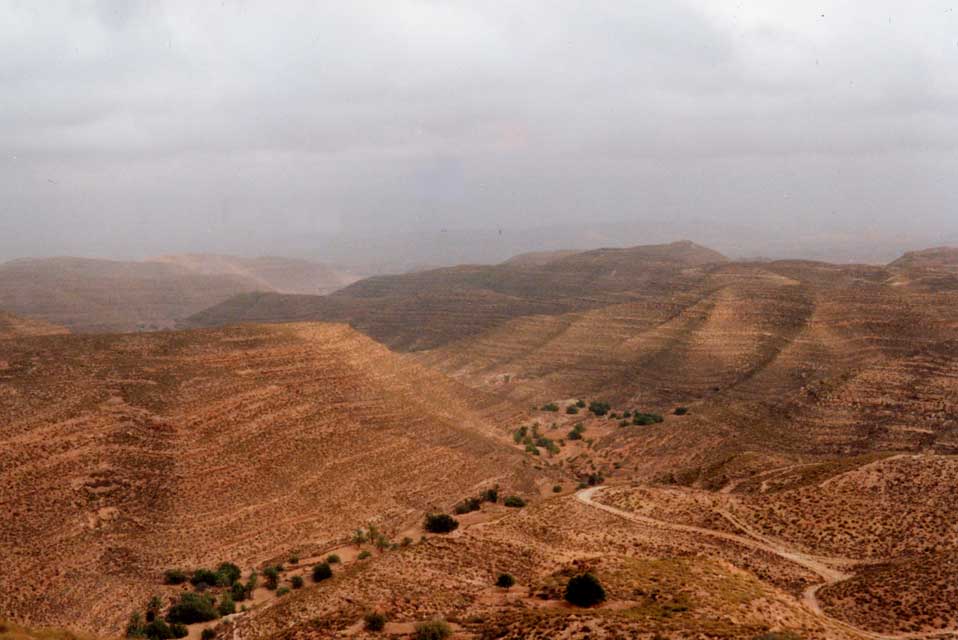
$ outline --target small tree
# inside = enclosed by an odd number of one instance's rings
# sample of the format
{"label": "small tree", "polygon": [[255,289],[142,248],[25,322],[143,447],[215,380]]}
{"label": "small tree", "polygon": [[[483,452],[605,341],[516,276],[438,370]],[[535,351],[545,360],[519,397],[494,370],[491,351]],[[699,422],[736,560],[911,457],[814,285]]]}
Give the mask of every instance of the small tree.
{"label": "small tree", "polygon": [[452,631],[449,625],[443,620],[436,619],[431,621],[416,623],[413,636],[413,640],[444,640],[450,636]]}
{"label": "small tree", "polygon": [[225,562],[220,564],[217,570],[218,574],[225,577],[227,582],[225,586],[231,585],[240,579],[241,575],[241,570],[236,564]]}
{"label": "small tree", "polygon": [[386,618],[384,614],[374,611],[372,611],[365,614],[364,619],[364,626],[367,631],[378,632],[384,629],[386,622]]}
{"label": "small tree", "polygon": [[367,542],[368,538],[366,532],[362,529],[356,529],[353,534],[352,539],[352,543],[358,547]]}
{"label": "small tree", "polygon": [[249,594],[247,592],[247,585],[237,581],[232,585],[230,590],[230,594],[232,598],[235,602],[240,602],[246,600]]}
{"label": "small tree", "polygon": [[495,585],[501,588],[508,589],[512,587],[515,583],[515,578],[511,574],[507,573],[500,573],[497,578]]}
{"label": "small tree", "polygon": [[424,522],[424,529],[432,533],[436,533],[440,534],[452,532],[458,528],[459,522],[450,515],[438,513],[436,514],[426,514]]}
{"label": "small tree", "polygon": [[190,583],[195,586],[199,586],[201,584],[208,586],[217,586],[218,577],[216,573],[208,569],[200,568],[201,569],[196,569],[190,579]]}
{"label": "small tree", "polygon": [[328,562],[324,562],[313,566],[312,578],[314,582],[320,582],[329,579],[334,575]]}
{"label": "small tree", "polygon": [[217,608],[219,614],[222,616],[230,615],[236,612],[236,608],[235,603],[230,594],[231,593],[224,592]]}
{"label": "small tree", "polygon": [[270,590],[274,590],[278,587],[279,572],[275,566],[269,566],[262,571],[265,578],[265,587]]}
{"label": "small tree", "polygon": [[214,605],[214,598],[207,594],[200,594],[187,592],[180,595],[180,600],[171,606],[166,617],[168,622],[188,624],[216,619],[219,615]]}
{"label": "small tree", "polygon": [[605,590],[595,576],[590,573],[586,573],[575,576],[569,580],[565,593],[565,600],[573,605],[581,607],[592,607],[606,600]]}

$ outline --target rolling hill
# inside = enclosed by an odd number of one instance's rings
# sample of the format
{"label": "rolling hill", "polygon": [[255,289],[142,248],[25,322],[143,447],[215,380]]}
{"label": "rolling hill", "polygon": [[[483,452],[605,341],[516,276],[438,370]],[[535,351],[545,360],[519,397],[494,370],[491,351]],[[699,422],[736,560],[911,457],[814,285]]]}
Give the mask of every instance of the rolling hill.
{"label": "rolling hill", "polygon": [[0,340],[5,339],[34,336],[55,335],[59,335],[69,333],[68,329],[40,320],[20,317],[0,311]]}
{"label": "rolling hill", "polygon": [[532,475],[520,453],[505,443],[489,416],[508,419],[516,410],[403,359],[345,326],[318,324],[250,327],[205,331],[39,337],[0,341],[0,503],[6,516],[0,522],[0,554],[5,560],[0,582],[0,616],[24,622],[116,633],[132,610],[162,588],[163,570],[232,561],[244,566],[343,543],[354,529],[373,522],[393,537],[431,508],[446,508],[465,495],[493,485],[528,490]]}

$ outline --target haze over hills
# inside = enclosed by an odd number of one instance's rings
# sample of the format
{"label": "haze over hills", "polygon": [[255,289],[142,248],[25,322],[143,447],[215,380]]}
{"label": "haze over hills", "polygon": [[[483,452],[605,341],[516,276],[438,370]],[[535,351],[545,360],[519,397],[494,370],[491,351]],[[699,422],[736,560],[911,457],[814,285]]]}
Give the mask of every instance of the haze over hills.
{"label": "haze over hills", "polygon": [[79,332],[129,331],[171,328],[177,320],[242,292],[265,291],[328,292],[351,281],[352,276],[317,263],[279,258],[244,259],[225,256],[190,255],[186,256],[171,256],[143,262],[132,262],[79,258],[20,259],[0,264],[0,308],[17,314],[43,319]]}

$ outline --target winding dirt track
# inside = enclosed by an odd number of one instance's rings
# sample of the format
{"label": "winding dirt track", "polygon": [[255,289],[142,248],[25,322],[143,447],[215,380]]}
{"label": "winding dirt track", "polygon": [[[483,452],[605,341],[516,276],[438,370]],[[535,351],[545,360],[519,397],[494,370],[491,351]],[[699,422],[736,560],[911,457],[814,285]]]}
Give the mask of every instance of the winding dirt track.
{"label": "winding dirt track", "polygon": [[817,598],[817,593],[821,588],[850,578],[853,574],[843,572],[834,567],[856,564],[856,561],[844,558],[829,558],[806,554],[788,548],[773,540],[749,530],[729,514],[721,512],[722,516],[750,535],[746,536],[718,530],[669,522],[629,512],[596,501],[592,498],[604,487],[590,487],[577,492],[574,497],[584,504],[626,520],[653,527],[683,532],[726,540],[745,547],[770,553],[810,570],[821,578],[822,582],[811,586],[803,593],[802,604],[811,612],[833,626],[871,640],[940,640],[948,638],[958,638],[958,630],[948,630],[894,634],[883,634],[859,628],[829,615],[823,611]]}

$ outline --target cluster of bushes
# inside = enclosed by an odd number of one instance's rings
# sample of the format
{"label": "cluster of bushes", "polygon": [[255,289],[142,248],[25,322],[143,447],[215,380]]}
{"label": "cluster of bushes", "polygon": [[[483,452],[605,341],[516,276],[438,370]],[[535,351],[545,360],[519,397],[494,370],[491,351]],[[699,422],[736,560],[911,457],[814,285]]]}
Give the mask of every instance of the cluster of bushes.
{"label": "cluster of bushes", "polygon": [[632,419],[632,423],[635,425],[649,425],[663,422],[663,418],[660,414],[635,412]]}
{"label": "cluster of bushes", "polygon": [[315,565],[312,570],[312,578],[314,582],[321,582],[332,577],[333,573],[330,565],[328,561]]}
{"label": "cluster of bushes", "polygon": [[147,638],[150,640],[169,640],[175,638],[182,638],[188,636],[188,630],[183,624],[175,623],[171,625],[159,617],[153,616],[149,621],[145,621],[139,612],[134,612],[131,616],[130,620],[126,628],[126,637],[131,638]]}
{"label": "cluster of bushes", "polygon": [[589,405],[589,411],[597,416],[601,416],[605,415],[610,412],[611,407],[608,403],[597,401],[592,401]]}
{"label": "cluster of bushes", "polygon": [[390,541],[389,538],[374,525],[370,523],[366,530],[358,529],[353,533],[352,542],[358,546],[360,546],[365,543],[371,543],[381,551],[398,548],[399,545]]}
{"label": "cluster of bushes", "polygon": [[241,577],[241,572],[238,566],[232,563],[224,562],[215,570],[204,568],[198,568],[189,576],[182,569],[169,569],[164,574],[164,583],[170,585],[177,585],[189,581],[197,590],[201,591],[211,587],[228,587],[234,584]]}
{"label": "cluster of bushes", "polygon": [[540,455],[539,448],[545,448],[550,455],[554,455],[559,452],[559,446],[552,440],[544,435],[540,432],[538,423],[534,423],[531,428],[524,426],[520,426],[513,434],[514,441],[518,444],[521,443],[525,445],[526,452],[535,455]]}
{"label": "cluster of bushes", "polygon": [[459,522],[453,517],[447,514],[439,513],[433,513],[425,515],[424,524],[424,529],[432,533],[442,534],[452,532],[458,528]]}
{"label": "cluster of bushes", "polygon": [[[498,485],[484,490],[477,496],[465,498],[453,507],[453,512],[458,515],[468,513],[479,510],[483,502],[497,503],[498,499]],[[411,540],[407,544],[404,539],[404,546],[408,546]]]}
{"label": "cluster of bushes", "polygon": [[541,408],[542,411],[557,412],[559,411],[559,407],[556,403],[550,403],[543,405]]}

